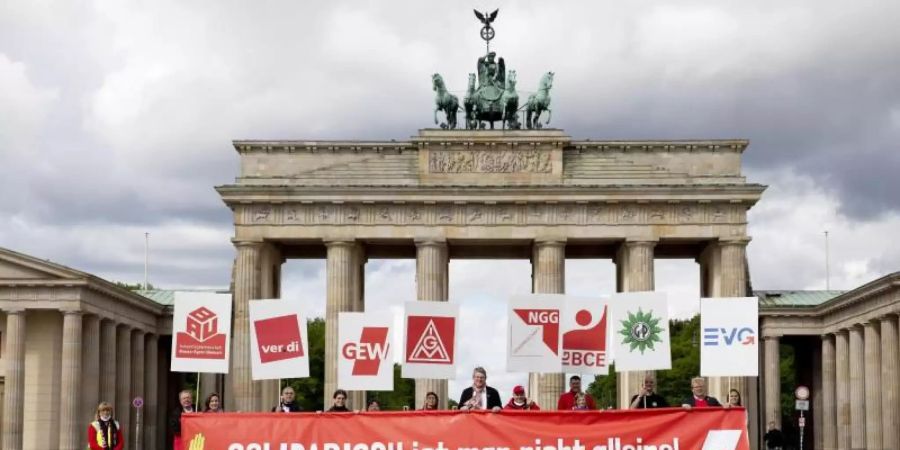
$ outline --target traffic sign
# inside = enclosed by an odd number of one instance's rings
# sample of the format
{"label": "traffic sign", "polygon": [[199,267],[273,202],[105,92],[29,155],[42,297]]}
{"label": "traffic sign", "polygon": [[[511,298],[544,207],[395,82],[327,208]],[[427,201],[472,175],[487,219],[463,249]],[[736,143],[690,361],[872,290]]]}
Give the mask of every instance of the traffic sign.
{"label": "traffic sign", "polygon": [[807,400],[796,400],[795,403],[795,409],[797,410],[804,411],[808,411],[809,409],[809,401]]}
{"label": "traffic sign", "polygon": [[805,427],[805,417],[799,417],[798,420],[798,426],[802,428],[803,427]]}
{"label": "traffic sign", "polygon": [[798,386],[795,390],[795,396],[797,400],[808,400],[810,392],[808,387],[804,386],[800,385],[802,386]]}
{"label": "traffic sign", "polygon": [[139,409],[143,407],[144,403],[144,401],[142,397],[135,397],[133,400],[132,405],[134,408],[138,408]]}

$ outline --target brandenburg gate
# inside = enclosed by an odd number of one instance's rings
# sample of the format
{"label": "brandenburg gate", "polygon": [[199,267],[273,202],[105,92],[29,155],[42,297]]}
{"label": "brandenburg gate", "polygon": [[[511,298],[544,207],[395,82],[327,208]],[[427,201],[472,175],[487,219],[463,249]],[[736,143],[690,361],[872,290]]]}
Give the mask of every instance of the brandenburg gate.
{"label": "brandenburg gate", "polygon": [[[532,264],[532,286],[535,293],[563,293],[566,258],[609,258],[615,262],[618,291],[654,290],[654,261],[658,258],[694,258],[700,267],[702,297],[731,297],[748,295],[747,242],[747,211],[758,201],[766,186],[747,182],[741,172],[741,157],[749,142],[742,140],[643,141],[575,140],[560,129],[502,130],[456,130],[426,129],[405,141],[234,141],[240,160],[240,173],[234,183],[216,188],[233,213],[235,228],[234,310],[230,410],[257,411],[268,408],[277,397],[277,383],[251,381],[248,304],[255,299],[280,297],[280,267],[287,258],[325,258],[327,271],[325,396],[330,396],[336,386],[338,312],[365,310],[364,267],[368,258],[415,258],[418,301],[448,301],[448,265],[451,258],[529,259]],[[530,392],[540,405],[553,405],[566,387],[563,374],[531,374]],[[725,399],[728,388],[737,388],[753,403],[757,397],[756,379],[724,378],[710,380],[710,394]],[[645,374],[633,372],[619,375],[619,406],[626,405]],[[416,380],[416,403],[421,404],[425,391],[436,391],[444,402],[448,397],[446,380]],[[352,405],[362,405],[364,393],[351,393]]]}

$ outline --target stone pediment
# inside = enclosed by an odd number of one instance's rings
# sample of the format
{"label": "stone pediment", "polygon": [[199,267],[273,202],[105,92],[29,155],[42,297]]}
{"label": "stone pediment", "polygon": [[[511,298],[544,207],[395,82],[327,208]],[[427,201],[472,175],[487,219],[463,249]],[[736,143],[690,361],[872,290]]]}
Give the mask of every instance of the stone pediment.
{"label": "stone pediment", "polygon": [[43,260],[26,255],[4,248],[0,248],[0,280],[33,280],[79,279],[88,278],[87,274],[49,261]]}

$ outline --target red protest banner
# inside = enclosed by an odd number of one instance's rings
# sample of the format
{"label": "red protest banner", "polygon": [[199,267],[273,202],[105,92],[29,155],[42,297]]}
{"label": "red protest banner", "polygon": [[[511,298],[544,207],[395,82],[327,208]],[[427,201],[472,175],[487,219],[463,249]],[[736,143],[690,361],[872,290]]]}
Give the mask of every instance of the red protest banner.
{"label": "red protest banner", "polygon": [[186,414],[182,416],[182,437],[186,449],[195,450],[689,450],[749,450],[745,409],[697,408],[690,410],[671,408],[645,410],[550,412],[504,411],[499,413],[442,411],[434,412],[410,412],[271,414],[254,413]]}

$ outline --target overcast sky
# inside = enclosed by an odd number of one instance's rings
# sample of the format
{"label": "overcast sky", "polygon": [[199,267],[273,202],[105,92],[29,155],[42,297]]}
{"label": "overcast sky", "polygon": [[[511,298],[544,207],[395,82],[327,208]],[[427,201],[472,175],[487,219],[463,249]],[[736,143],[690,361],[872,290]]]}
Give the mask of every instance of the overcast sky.
{"label": "overcast sky", "polygon": [[[501,9],[492,46],[518,74],[519,88],[533,91],[542,72],[554,70],[553,124],[578,139],[621,139],[746,138],[752,142],[743,159],[748,180],[769,185],[762,201],[750,211],[750,266],[755,289],[822,289],[825,285],[823,231],[830,230],[832,288],[847,289],[900,269],[900,81],[900,1],[860,1],[500,2],[475,5],[457,2],[346,2],[98,1],[64,2],[0,1],[0,245],[115,280],[142,281],[144,232],[152,233],[151,283],[163,287],[227,287],[233,255],[231,216],[212,187],[232,182],[238,171],[231,139],[405,139],[431,124],[431,73],[440,72],[452,90],[461,90],[483,47],[471,9]],[[455,261],[451,263],[451,297],[486,330],[481,334],[501,348],[504,337],[491,318],[510,293],[527,291],[529,268],[524,261]],[[414,296],[413,261],[372,261],[367,267],[367,297],[372,307],[395,308]],[[691,261],[657,261],[657,286],[678,298],[672,314],[685,317],[696,310],[697,266]],[[323,262],[294,260],[285,266],[284,296],[307,302],[315,315],[324,311]],[[613,265],[607,261],[568,261],[568,292],[589,295],[613,290]],[[523,376],[504,373],[500,354],[490,361],[464,360],[458,385],[476,362],[487,366],[506,390]],[[464,354],[476,354],[473,342],[463,341]]]}

